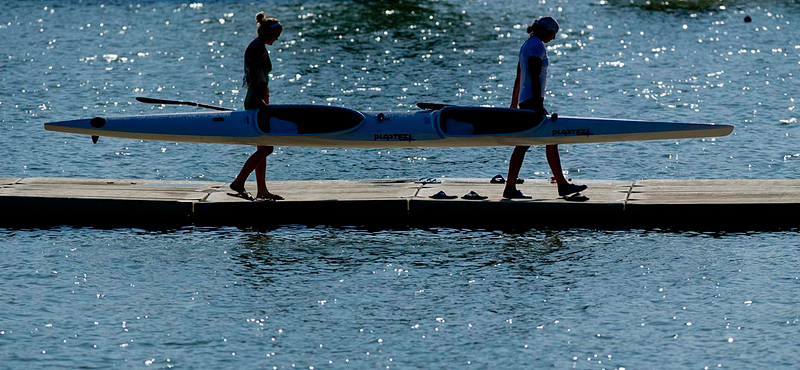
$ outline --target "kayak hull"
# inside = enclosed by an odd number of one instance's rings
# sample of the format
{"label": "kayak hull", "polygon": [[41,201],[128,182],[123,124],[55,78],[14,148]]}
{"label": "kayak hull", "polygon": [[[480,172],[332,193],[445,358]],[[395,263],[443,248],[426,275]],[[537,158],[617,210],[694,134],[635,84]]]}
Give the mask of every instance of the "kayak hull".
{"label": "kayak hull", "polygon": [[630,141],[679,139],[727,136],[734,128],[728,125],[659,122],[572,117],[543,117],[532,111],[504,108],[447,106],[438,110],[426,110],[411,112],[361,112],[347,108],[311,105],[273,105],[260,110],[97,117],[45,124],[45,130],[85,135],[159,141],[251,145],[315,147],[382,148],[473,147],[596,143]]}

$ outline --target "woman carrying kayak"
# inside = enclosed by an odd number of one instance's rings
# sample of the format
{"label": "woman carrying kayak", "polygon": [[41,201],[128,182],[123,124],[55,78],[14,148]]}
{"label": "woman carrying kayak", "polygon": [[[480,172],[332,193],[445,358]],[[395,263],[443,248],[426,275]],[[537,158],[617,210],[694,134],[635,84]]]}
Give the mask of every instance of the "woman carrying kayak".
{"label": "woman carrying kayak", "polygon": [[[548,113],[543,104],[546,89],[547,69],[549,65],[549,60],[545,44],[555,39],[560,27],[554,18],[548,17],[541,17],[535,21],[526,29],[530,37],[521,47],[514,86],[511,107],[536,111],[544,118]],[[558,185],[559,196],[564,197],[577,193],[586,189],[587,185],[575,185],[568,182],[563,174],[557,145],[546,145],[546,156],[553,175]],[[503,195],[504,198],[515,199],[520,198],[527,199],[532,197],[526,195],[516,188],[516,183],[524,158],[529,146],[516,146],[510,159],[507,180]]]}
{"label": "woman carrying kayak", "polygon": [[[244,84],[247,89],[244,105],[245,110],[252,110],[266,107],[270,102],[269,98],[268,77],[273,67],[266,46],[271,45],[278,39],[282,32],[283,28],[279,21],[273,18],[267,18],[262,11],[255,16],[257,24],[257,37],[250,43],[245,52],[244,61]],[[250,174],[255,170],[257,186],[257,193],[255,200],[264,200],[269,201],[280,200],[284,198],[269,192],[266,185],[266,159],[274,150],[273,146],[257,146],[256,152],[250,156],[234,181],[230,184],[230,188],[235,191],[237,196],[250,200],[254,199],[245,189],[245,183]]]}

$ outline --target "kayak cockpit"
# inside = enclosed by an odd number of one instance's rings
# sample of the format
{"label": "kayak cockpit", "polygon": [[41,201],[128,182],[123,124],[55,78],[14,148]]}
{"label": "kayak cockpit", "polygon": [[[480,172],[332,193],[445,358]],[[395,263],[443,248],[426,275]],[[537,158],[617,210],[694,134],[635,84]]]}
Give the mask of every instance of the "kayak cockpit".
{"label": "kayak cockpit", "polygon": [[506,109],[475,107],[467,107],[450,106],[442,108],[439,112],[439,121],[441,129],[446,136],[489,135],[498,135],[518,133],[528,131],[539,125],[543,120],[541,115],[533,111],[518,109]]}
{"label": "kayak cockpit", "polygon": [[258,127],[264,134],[281,135],[313,135],[337,133],[356,129],[364,120],[364,115],[357,111],[350,109],[338,107],[307,105],[273,105],[259,109],[257,116]]}

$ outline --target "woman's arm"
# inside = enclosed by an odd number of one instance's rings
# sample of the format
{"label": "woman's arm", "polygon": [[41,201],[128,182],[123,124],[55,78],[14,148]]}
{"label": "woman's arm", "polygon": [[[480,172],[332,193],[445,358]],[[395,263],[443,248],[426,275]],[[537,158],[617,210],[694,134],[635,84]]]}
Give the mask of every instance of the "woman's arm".
{"label": "woman's arm", "polygon": [[511,108],[518,108],[518,98],[520,87],[520,71],[521,71],[519,63],[518,63],[517,67],[516,76],[513,89],[512,97]]}
{"label": "woman's arm", "polygon": [[540,76],[542,69],[543,60],[541,58],[534,56],[530,56],[528,59],[528,72],[531,79],[532,86],[532,90],[535,95],[532,99],[534,99],[534,103],[538,104],[535,109],[547,115],[547,111],[544,109],[543,102],[544,98],[539,96],[542,88],[541,83]]}
{"label": "woman's arm", "polygon": [[256,53],[252,53],[248,61],[248,75],[250,78],[250,84],[249,89],[255,89],[250,93],[256,93],[252,96],[257,99],[256,103],[265,106],[269,104],[269,96],[268,87],[266,79],[269,76],[264,76],[263,72],[261,69],[261,64],[266,56],[266,49],[260,54]]}

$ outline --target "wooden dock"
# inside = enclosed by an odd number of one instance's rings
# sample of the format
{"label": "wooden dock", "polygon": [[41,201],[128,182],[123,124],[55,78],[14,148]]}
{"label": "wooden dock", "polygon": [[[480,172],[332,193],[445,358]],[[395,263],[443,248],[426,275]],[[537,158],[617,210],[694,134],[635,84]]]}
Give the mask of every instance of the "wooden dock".
{"label": "wooden dock", "polygon": [[[588,181],[589,189],[583,193],[591,199],[584,202],[571,202],[557,198],[555,186],[543,181],[528,180],[518,187],[533,198],[529,200],[508,200],[501,197],[503,185],[490,183],[488,179],[442,179],[433,183],[410,179],[347,181],[277,181],[268,183],[271,191],[287,198],[276,202],[253,202],[229,196],[227,184],[217,182],[60,178],[0,178],[0,228],[36,228],[60,226],[129,227],[152,229],[169,229],[187,226],[231,226],[269,228],[292,224],[342,226],[373,228],[431,228],[436,227],[482,229],[563,229],[578,228],[608,230],[650,229],[708,231],[759,231],[796,229],[797,223],[793,216],[800,213],[800,180],[694,180]],[[469,200],[460,198],[471,191],[487,196],[486,200]],[[432,199],[428,197],[440,191],[459,197],[455,199]],[[247,188],[255,194],[255,183],[247,183]]]}

